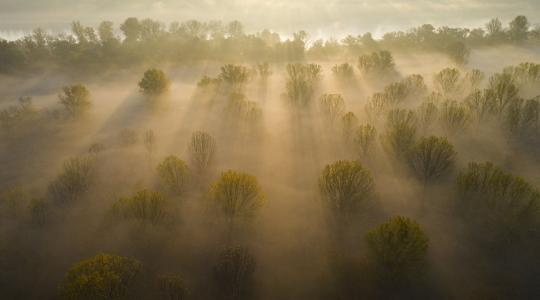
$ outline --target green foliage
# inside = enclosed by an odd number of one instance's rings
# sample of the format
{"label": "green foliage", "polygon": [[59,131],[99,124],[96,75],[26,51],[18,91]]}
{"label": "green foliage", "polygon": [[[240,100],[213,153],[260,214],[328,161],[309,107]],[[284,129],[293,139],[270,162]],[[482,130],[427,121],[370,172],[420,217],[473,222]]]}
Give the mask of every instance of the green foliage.
{"label": "green foliage", "polygon": [[522,178],[506,172],[490,163],[469,163],[468,167],[459,174],[457,181],[457,187],[459,194],[459,211],[468,221],[480,223],[478,229],[484,230],[486,236],[494,236],[495,240],[509,242],[522,235],[537,230],[540,208],[540,193],[532,186]]}
{"label": "green foliage", "polygon": [[332,68],[332,72],[338,81],[345,83],[349,83],[354,80],[354,70],[353,66],[348,63],[342,63],[344,64],[334,65]]}
{"label": "green foliage", "polygon": [[341,222],[348,222],[351,216],[359,212],[359,209],[374,196],[374,184],[373,179],[369,171],[365,170],[359,161],[348,161],[340,160],[325,167],[319,179],[319,190],[323,201],[323,205],[334,219]]}
{"label": "green foliage", "polygon": [[158,279],[158,289],[159,299],[166,300],[183,300],[188,299],[189,293],[187,289],[183,280],[177,276],[160,276]]}
{"label": "green foliage", "polygon": [[499,115],[503,114],[510,103],[516,99],[518,95],[518,88],[512,75],[507,73],[497,73],[492,76],[489,80],[489,87],[486,93],[486,97],[492,101],[492,108],[493,112]]}
{"label": "green foliage", "polygon": [[142,224],[159,225],[163,225],[169,223],[171,220],[170,207],[168,202],[162,195],[157,192],[142,190],[131,197],[118,199],[113,205],[111,209],[111,216],[114,218],[113,221],[135,221]]}
{"label": "green foliage", "polygon": [[64,107],[70,116],[75,117],[80,115],[86,112],[91,105],[90,97],[90,93],[84,85],[78,84],[75,85],[63,87],[63,93],[58,95],[60,102]]}
{"label": "green foliage", "polygon": [[322,114],[327,121],[332,124],[338,119],[342,116],[345,110],[345,103],[343,97],[339,94],[325,94],[320,97],[319,103],[319,109]]}
{"label": "green foliage", "polygon": [[214,268],[214,276],[216,285],[218,289],[219,298],[230,300],[243,299],[251,299],[254,294],[254,275],[256,266],[254,258],[246,247],[229,247],[221,251],[217,262]]}
{"label": "green foliage", "polygon": [[503,70],[503,73],[509,74],[514,80],[514,82],[520,90],[528,88],[533,90],[537,88],[540,83],[540,64],[536,64],[531,62],[525,62],[515,66],[508,67]]}
{"label": "green foliage", "polygon": [[105,254],[98,255],[81,261],[73,265],[67,273],[60,287],[61,293],[66,299],[81,300],[85,299],[94,300],[133,299],[133,292],[138,279],[141,275],[142,271],[142,264],[136,260],[120,256]]}
{"label": "green foliage", "polygon": [[438,118],[438,109],[437,105],[433,102],[428,100],[429,101],[424,101],[418,108],[415,115],[417,116],[418,123],[420,127],[424,130],[425,130],[431,127]]}
{"label": "green foliage", "polygon": [[156,69],[149,69],[144,73],[143,77],[139,83],[138,83],[141,93],[147,96],[158,96],[163,94],[169,90],[170,82],[166,75],[162,70]]}
{"label": "green foliage", "polygon": [[360,73],[369,78],[375,78],[379,76],[386,77],[394,77],[397,73],[392,55],[389,51],[380,51],[378,52],[374,52],[370,54],[366,54],[359,57],[358,62],[358,68],[360,71]]}
{"label": "green foliage", "polygon": [[309,64],[305,65],[301,64],[288,64],[286,68],[287,73],[286,90],[286,97],[289,102],[294,105],[300,107],[306,106],[310,104],[314,95],[316,86],[320,78],[322,70],[320,65]]}
{"label": "green foliage", "polygon": [[15,219],[21,217],[27,204],[28,200],[26,193],[22,187],[18,186],[12,186],[0,190],[0,219],[2,220]]}
{"label": "green foliage", "polygon": [[461,132],[467,128],[469,120],[469,114],[465,105],[456,101],[450,100],[446,100],[442,105],[440,110],[439,119],[443,128],[447,133],[452,135]]}
{"label": "green foliage", "polygon": [[494,105],[493,99],[489,97],[489,93],[485,89],[484,92],[479,90],[475,90],[465,98],[464,103],[472,117],[478,122],[480,122],[486,119],[486,117],[490,116],[494,109],[493,107]]}
{"label": "green foliage", "polygon": [[221,174],[220,178],[211,186],[209,194],[213,204],[223,215],[229,224],[234,224],[240,221],[248,221],[252,219],[265,202],[265,198],[256,177],[248,174],[230,170]]}
{"label": "green foliage", "polygon": [[191,141],[189,147],[189,151],[190,161],[192,168],[198,175],[202,175],[208,172],[214,163],[216,150],[216,143],[213,137],[207,133],[202,131],[197,131],[192,134]]}
{"label": "green foliage", "polygon": [[249,79],[250,75],[248,69],[245,67],[236,65],[228,64],[221,67],[221,72],[218,78],[223,82],[234,89],[238,89],[242,87]]}
{"label": "green foliage", "polygon": [[427,261],[427,255],[429,240],[427,236],[418,224],[414,221],[405,217],[397,216],[373,229],[366,234],[366,239],[369,251],[370,262],[374,265],[376,274],[377,275],[381,285],[387,288],[394,288],[409,284],[419,278],[426,269]]}
{"label": "green foliage", "polygon": [[412,126],[402,123],[398,123],[397,125],[393,126],[387,128],[385,134],[381,137],[382,141],[381,142],[384,150],[391,156],[397,159],[402,161],[406,158],[409,153],[415,142],[416,136],[416,128]]}
{"label": "green foliage", "polygon": [[172,193],[175,195],[181,195],[185,193],[190,176],[190,171],[188,167],[184,161],[175,156],[172,155],[165,158],[164,161],[159,164],[157,168],[159,177],[164,186]]}
{"label": "green foliage", "polygon": [[415,127],[417,122],[416,116],[414,111],[406,109],[393,109],[388,112],[386,125],[388,128],[400,126],[404,126]]}
{"label": "green foliage", "polygon": [[456,153],[453,147],[446,138],[432,136],[430,137],[424,137],[419,139],[411,150],[409,156],[409,163],[416,176],[425,183],[432,181],[444,175],[450,171],[455,163]]}
{"label": "green foliage", "polygon": [[358,127],[355,132],[353,139],[354,146],[361,157],[366,157],[373,152],[373,149],[375,145],[376,131],[375,127],[369,124],[365,124]]}
{"label": "green foliage", "polygon": [[510,22],[509,27],[508,34],[510,39],[515,42],[520,43],[524,41],[528,38],[529,24],[528,20],[525,16],[519,15],[521,16],[517,16]]}
{"label": "green foliage", "polygon": [[66,204],[74,202],[78,200],[90,189],[94,166],[94,160],[90,157],[86,156],[83,156],[70,159],[64,163],[62,172],[48,185],[48,193],[50,197],[55,203]]}
{"label": "green foliage", "polygon": [[28,97],[19,97],[17,105],[12,105],[0,110],[0,127],[4,130],[10,130],[23,125],[34,118],[37,114],[37,112],[33,106],[32,102],[32,98]]}
{"label": "green foliage", "polygon": [[359,120],[353,112],[348,112],[341,117],[341,121],[342,135],[345,142],[347,143],[350,141],[355,129],[358,124]]}
{"label": "green foliage", "polygon": [[437,73],[434,77],[434,83],[435,87],[438,91],[444,95],[448,96],[454,95],[461,89],[460,82],[460,78],[461,74],[460,71],[454,68],[446,68]]}
{"label": "green foliage", "polygon": [[485,78],[485,74],[481,71],[477,69],[472,69],[465,74],[464,80],[465,86],[467,86],[471,91],[477,89]]}

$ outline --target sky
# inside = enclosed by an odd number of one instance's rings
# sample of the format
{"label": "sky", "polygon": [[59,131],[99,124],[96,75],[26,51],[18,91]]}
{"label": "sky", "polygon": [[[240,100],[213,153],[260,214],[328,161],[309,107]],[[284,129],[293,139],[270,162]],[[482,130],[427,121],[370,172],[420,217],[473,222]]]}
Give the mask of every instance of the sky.
{"label": "sky", "polygon": [[357,0],[232,0],[226,1],[208,0],[106,0],[0,0],[0,36],[16,36],[33,28],[40,27],[55,31],[67,30],[72,21],[77,20],[86,25],[94,26],[103,20],[109,20],[119,23],[127,17],[152,18],[167,22],[192,19],[203,20],[219,20],[223,21],[238,20],[245,24],[248,31],[254,31],[268,28],[283,33],[291,33],[302,29],[307,31],[313,36],[340,36],[351,33],[373,32],[376,36],[384,32],[409,28],[427,23],[437,26],[441,25],[471,27],[482,27],[490,18],[497,17],[506,23],[517,15],[526,15],[532,24],[540,23],[540,0]]}

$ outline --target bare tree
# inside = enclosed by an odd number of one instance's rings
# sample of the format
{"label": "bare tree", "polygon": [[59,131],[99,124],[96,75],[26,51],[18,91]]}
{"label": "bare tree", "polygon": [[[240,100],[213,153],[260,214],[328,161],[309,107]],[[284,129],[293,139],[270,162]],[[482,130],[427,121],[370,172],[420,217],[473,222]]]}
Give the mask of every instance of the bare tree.
{"label": "bare tree", "polygon": [[192,135],[191,141],[189,147],[190,162],[193,170],[197,175],[202,176],[209,172],[213,164],[215,159],[216,149],[216,143],[213,137],[207,133],[202,131],[195,131]]}

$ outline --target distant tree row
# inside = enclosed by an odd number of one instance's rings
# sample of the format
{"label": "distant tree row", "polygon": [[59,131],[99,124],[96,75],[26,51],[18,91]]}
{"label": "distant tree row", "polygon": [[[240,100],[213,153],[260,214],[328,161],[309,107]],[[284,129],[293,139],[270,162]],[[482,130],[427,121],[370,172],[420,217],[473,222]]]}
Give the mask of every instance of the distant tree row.
{"label": "distant tree row", "polygon": [[105,20],[96,28],[84,26],[79,22],[72,22],[71,33],[54,35],[40,28],[16,41],[0,40],[0,73],[18,72],[43,68],[50,65],[79,70],[81,67],[90,68],[125,67],[147,62],[164,62],[181,63],[210,60],[221,61],[248,61],[252,62],[267,61],[276,62],[310,60],[326,60],[341,56],[354,57],[364,53],[377,50],[412,51],[422,50],[439,52],[447,55],[458,63],[465,63],[471,47],[508,43],[520,45],[524,43],[536,43],[540,41],[540,30],[539,26],[532,28],[526,16],[518,16],[505,28],[499,19],[493,19],[483,28],[472,29],[443,27],[437,28],[428,24],[406,31],[388,32],[380,40],[375,40],[370,33],[354,36],[350,35],[340,41],[333,39],[311,41],[305,31],[295,32],[291,38],[286,39],[268,29],[255,33],[246,33],[242,24],[236,21],[225,24],[217,21],[209,22],[201,22],[193,20],[180,23],[176,22],[166,25],[158,21],[147,19],[127,18],[119,27],[122,34],[118,35],[113,23]]}

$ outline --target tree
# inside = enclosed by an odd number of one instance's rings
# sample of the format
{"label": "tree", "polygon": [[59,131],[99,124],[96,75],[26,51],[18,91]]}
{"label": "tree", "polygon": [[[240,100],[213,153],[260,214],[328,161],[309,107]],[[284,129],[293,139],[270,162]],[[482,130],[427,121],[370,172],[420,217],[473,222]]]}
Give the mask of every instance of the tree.
{"label": "tree", "polygon": [[437,105],[433,102],[428,100],[429,101],[424,101],[418,108],[415,115],[417,116],[418,123],[420,128],[425,131],[426,130],[431,127],[431,126],[438,118],[438,109]]}
{"label": "tree", "polygon": [[416,136],[416,127],[402,123],[387,128],[381,142],[384,150],[391,156],[401,161],[405,160],[415,142]]}
{"label": "tree", "polygon": [[442,126],[448,134],[453,135],[466,129],[469,119],[469,114],[467,110],[465,105],[456,101],[448,100],[443,103],[439,115]]}
{"label": "tree", "polygon": [[492,41],[499,42],[504,40],[505,39],[505,35],[503,27],[501,21],[497,18],[493,19],[491,19],[486,25],[487,37],[491,39]]}
{"label": "tree", "polygon": [[498,73],[489,78],[489,87],[486,92],[486,96],[492,101],[492,109],[494,113],[498,115],[502,115],[509,104],[517,98],[519,90],[512,75],[507,73]]}
{"label": "tree", "polygon": [[446,138],[433,136],[420,138],[410,152],[409,159],[410,165],[416,176],[422,181],[424,185],[429,182],[441,177],[451,170],[455,162],[456,154],[453,147]]}
{"label": "tree", "polygon": [[526,17],[521,15],[516,17],[510,22],[509,27],[508,34],[511,40],[515,42],[520,43],[524,41],[528,38],[529,27],[530,25],[527,18]]}
{"label": "tree", "polygon": [[444,95],[453,95],[457,93],[460,89],[460,71],[454,68],[446,68],[437,73],[434,77],[434,84],[437,90]]}
{"label": "tree", "polygon": [[158,279],[158,291],[159,299],[166,300],[184,300],[188,298],[189,292],[185,285],[184,281],[180,277],[176,276],[160,276]]}
{"label": "tree", "polygon": [[241,66],[229,64],[221,67],[221,72],[218,78],[223,82],[230,86],[234,90],[238,90],[242,88],[247,82],[249,80],[250,74],[248,70],[245,66]]}
{"label": "tree", "polygon": [[123,24],[121,24],[120,28],[123,33],[125,37],[124,43],[132,43],[138,41],[141,35],[141,26],[139,21],[137,18],[129,17],[131,18],[127,18]]}
{"label": "tree", "polygon": [[288,75],[286,83],[286,96],[290,103],[296,106],[301,107],[307,106],[310,104],[314,94],[316,85],[321,75],[322,70],[320,65],[315,65],[311,64],[307,65],[297,64],[288,64],[286,68],[287,74]]}
{"label": "tree", "polygon": [[168,91],[170,83],[169,79],[167,77],[163,71],[158,69],[149,69],[144,73],[143,77],[139,83],[140,91],[147,96],[158,96]]}
{"label": "tree", "polygon": [[340,83],[347,84],[353,83],[355,78],[354,75],[354,71],[353,66],[348,63],[342,63],[344,64],[334,65],[332,68],[332,72],[333,74]]}
{"label": "tree", "polygon": [[359,126],[356,130],[353,138],[353,142],[357,151],[361,157],[366,157],[373,152],[373,149],[375,145],[376,131],[375,127],[370,124],[366,124]]}
{"label": "tree", "polygon": [[481,71],[477,69],[472,69],[465,74],[464,80],[466,84],[469,88],[469,92],[477,89],[485,78],[485,74]]}
{"label": "tree", "polygon": [[108,21],[104,21],[102,22],[101,22],[98,28],[98,32],[99,38],[102,44],[105,44],[110,43],[114,41],[117,41],[117,37],[114,33],[114,25],[112,22]]}
{"label": "tree", "polygon": [[189,152],[190,160],[192,168],[198,176],[203,176],[209,171],[213,164],[215,159],[216,149],[216,143],[213,137],[207,133],[202,131],[197,131],[192,134],[191,142],[189,146]]}
{"label": "tree", "polygon": [[70,116],[74,117],[79,116],[86,112],[91,105],[90,98],[90,93],[84,85],[78,84],[75,85],[63,87],[63,93],[58,95],[60,102],[64,107]]}
{"label": "tree", "polygon": [[338,223],[345,224],[349,222],[351,217],[358,213],[360,208],[374,196],[374,183],[371,175],[369,171],[365,170],[359,161],[348,161],[340,160],[325,167],[319,179],[319,189],[323,202],[323,206],[327,209],[334,221]]}
{"label": "tree", "polygon": [[375,273],[381,287],[388,289],[390,293],[397,292],[392,289],[410,287],[411,283],[419,279],[425,270],[427,263],[427,255],[429,240],[427,236],[418,224],[414,221],[405,217],[397,216],[373,229],[366,234],[366,239],[368,247],[370,262],[374,265]]}
{"label": "tree", "polygon": [[491,93],[486,90],[482,91],[478,90],[474,90],[465,98],[464,103],[472,118],[473,118],[479,123],[482,121],[494,111],[494,99],[490,98]]}
{"label": "tree", "polygon": [[229,225],[233,226],[239,222],[246,221],[250,221],[266,201],[256,177],[248,174],[230,170],[221,174],[220,178],[210,187],[210,197],[212,202],[220,213],[222,214]]}
{"label": "tree", "polygon": [[159,177],[161,181],[168,190],[175,195],[180,195],[184,194],[187,188],[187,184],[189,181],[190,171],[186,163],[177,157],[172,155],[165,158],[163,162],[159,164],[157,168]]}
{"label": "tree", "polygon": [[54,202],[62,204],[67,204],[78,200],[89,190],[91,183],[94,167],[94,162],[92,158],[87,156],[83,156],[70,159],[64,163],[62,173],[48,185],[48,191],[49,195]]}
{"label": "tree", "polygon": [[343,138],[346,143],[349,143],[359,120],[353,112],[348,112],[341,117],[341,122],[342,134]]}
{"label": "tree", "polygon": [[229,247],[221,251],[217,262],[214,268],[214,277],[220,298],[229,300],[248,299],[252,299],[254,292],[254,286],[255,260],[247,248],[241,247]]}
{"label": "tree", "polygon": [[388,112],[386,126],[390,128],[390,127],[401,126],[408,126],[412,127],[416,126],[417,120],[416,116],[414,111],[406,109],[393,109]]}
{"label": "tree", "polygon": [[98,255],[81,261],[73,265],[67,273],[60,287],[61,293],[66,299],[81,300],[87,299],[92,300],[133,299],[135,287],[142,272],[142,266],[140,262],[133,259],[115,255],[107,254],[100,254]]}
{"label": "tree", "polygon": [[483,163],[476,163],[472,162],[459,175],[457,179],[458,201],[458,211],[465,219],[473,224],[477,232],[490,243],[501,242],[507,245],[512,242],[537,230],[540,210],[540,193],[530,184],[520,177],[506,172],[489,162]]}
{"label": "tree", "polygon": [[169,203],[162,195],[157,192],[143,190],[128,198],[120,198],[112,205],[111,212],[114,221],[135,221],[142,224],[159,225],[163,225],[169,223],[171,220],[171,216],[169,210]]}
{"label": "tree", "polygon": [[339,94],[325,94],[320,97],[319,103],[319,109],[327,121],[332,124],[339,118],[342,116],[345,110],[345,103],[343,97]]}
{"label": "tree", "polygon": [[358,64],[358,68],[363,75],[369,78],[375,78],[379,76],[390,78],[395,76],[397,73],[394,62],[393,58],[390,52],[383,50],[384,51],[374,52],[370,54],[366,54],[359,57]]}

